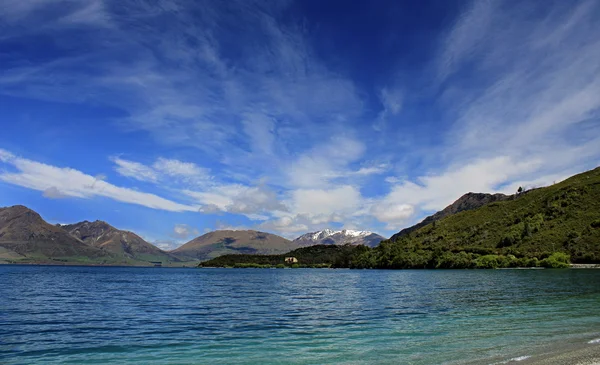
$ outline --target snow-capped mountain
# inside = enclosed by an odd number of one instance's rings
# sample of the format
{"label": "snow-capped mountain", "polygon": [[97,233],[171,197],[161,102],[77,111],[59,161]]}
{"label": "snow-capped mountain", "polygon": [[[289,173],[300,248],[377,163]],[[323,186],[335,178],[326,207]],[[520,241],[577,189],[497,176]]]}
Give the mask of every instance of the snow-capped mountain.
{"label": "snow-capped mountain", "polygon": [[320,244],[332,244],[341,245],[345,244],[364,245],[374,247],[378,245],[380,241],[384,240],[386,238],[370,231],[344,230],[339,230],[337,231],[329,229],[324,229],[326,230],[308,233],[296,238],[293,242],[300,246],[310,246]]}

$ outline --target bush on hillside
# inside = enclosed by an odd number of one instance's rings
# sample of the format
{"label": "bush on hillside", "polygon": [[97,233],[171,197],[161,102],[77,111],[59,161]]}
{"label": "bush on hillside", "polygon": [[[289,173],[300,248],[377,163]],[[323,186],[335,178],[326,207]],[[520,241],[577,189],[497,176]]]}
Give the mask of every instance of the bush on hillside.
{"label": "bush on hillside", "polygon": [[570,267],[570,256],[564,253],[560,252],[556,252],[548,257],[541,261],[541,266],[548,268],[566,268]]}

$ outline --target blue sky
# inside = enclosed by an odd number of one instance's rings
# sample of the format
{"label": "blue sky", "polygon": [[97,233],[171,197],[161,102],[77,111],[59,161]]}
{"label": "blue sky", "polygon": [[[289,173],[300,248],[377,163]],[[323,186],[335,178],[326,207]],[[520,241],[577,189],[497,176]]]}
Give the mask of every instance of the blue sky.
{"label": "blue sky", "polygon": [[252,228],[292,237],[323,228],[368,229],[388,236],[453,202],[465,192],[515,192],[518,186],[543,186],[598,165],[600,154],[600,3],[596,1],[272,1],[246,0],[240,1],[4,0],[0,15],[0,205],[26,204],[54,224],[101,219],[117,227],[132,230],[165,248],[177,246],[194,236],[213,229]]}

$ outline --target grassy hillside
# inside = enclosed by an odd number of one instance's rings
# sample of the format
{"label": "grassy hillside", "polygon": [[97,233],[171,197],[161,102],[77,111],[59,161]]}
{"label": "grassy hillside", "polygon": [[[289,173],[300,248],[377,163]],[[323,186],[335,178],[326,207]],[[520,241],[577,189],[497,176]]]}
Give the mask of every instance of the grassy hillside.
{"label": "grassy hillside", "polygon": [[283,254],[297,247],[294,243],[282,237],[269,233],[251,230],[219,230],[207,233],[190,241],[182,246],[170,252],[171,254],[184,259],[206,260],[225,255],[232,254],[248,254],[271,255]]}
{"label": "grassy hillside", "polygon": [[357,267],[401,268],[426,267],[458,267],[552,266],[562,266],[569,260],[574,263],[600,263],[600,167],[572,177],[558,184],[525,192],[512,200],[492,202],[477,209],[458,213],[426,225],[394,241],[385,241],[376,249],[366,252],[354,260],[353,265]]}

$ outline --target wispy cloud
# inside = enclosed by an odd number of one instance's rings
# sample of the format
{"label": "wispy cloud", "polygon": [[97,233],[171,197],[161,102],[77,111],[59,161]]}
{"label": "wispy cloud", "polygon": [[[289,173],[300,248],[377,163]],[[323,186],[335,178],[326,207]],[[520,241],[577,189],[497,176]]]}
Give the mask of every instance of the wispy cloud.
{"label": "wispy cloud", "polygon": [[[437,66],[440,86],[444,93],[440,105],[451,115],[457,116],[439,151],[443,153],[443,168],[428,168],[428,174],[409,179],[391,176],[385,179],[393,186],[381,205],[372,212],[381,220],[394,223],[393,211],[399,212],[398,218],[411,211],[433,211],[441,209],[467,191],[512,193],[520,185],[545,185],[574,173],[596,166],[600,152],[600,126],[598,113],[600,106],[600,64],[594,60],[600,59],[600,40],[595,36],[600,30],[598,2],[582,1],[575,6],[557,3],[539,8],[525,2],[510,7],[496,0],[474,1],[452,28],[440,50]],[[523,14],[539,11],[540,19],[533,20]]]}
{"label": "wispy cloud", "polygon": [[[104,197],[122,202],[140,205],[150,208],[178,212],[199,210],[197,206],[182,204],[163,198],[154,194],[140,192],[129,188],[119,187],[77,170],[71,168],[54,166],[18,157],[12,157],[2,162],[13,167],[16,171],[0,171],[0,180],[12,184],[44,192],[44,196],[53,198],[62,197],[88,198],[97,197]],[[11,155],[8,151],[0,150],[2,156]]]}
{"label": "wispy cloud", "polygon": [[182,239],[187,239],[193,236],[197,236],[199,235],[199,231],[195,228],[190,227],[189,225],[183,224],[176,224],[173,229],[173,234],[175,238]]}
{"label": "wispy cloud", "polygon": [[398,115],[401,111],[403,103],[404,96],[402,91],[398,88],[393,89],[387,88],[383,88],[380,93],[379,98],[383,108],[379,113],[373,127],[377,131],[382,131],[387,123],[390,117]]}
{"label": "wispy cloud", "polygon": [[116,165],[115,169],[120,175],[136,179],[142,181],[147,181],[156,182],[158,179],[158,175],[156,171],[149,167],[137,162],[126,160],[116,157],[112,158],[112,160]]}
{"label": "wispy cloud", "polygon": [[120,175],[142,181],[156,183],[160,182],[164,183],[167,179],[172,184],[179,183],[189,185],[197,184],[211,180],[210,170],[199,166],[194,163],[160,157],[151,165],[146,165],[142,163],[125,159],[118,157],[112,157],[111,161],[115,163],[115,169]]}
{"label": "wispy cloud", "polygon": [[[292,2],[283,1],[164,1],[154,2],[70,1],[7,1],[0,18],[3,31],[0,41],[23,42],[40,35],[57,40],[52,57],[33,59],[21,49],[12,50],[0,75],[0,94],[34,99],[106,106],[119,110],[120,117],[110,120],[118,134],[152,136],[162,151],[149,151],[140,162],[108,150],[116,172],[152,191],[166,191],[184,204],[107,182],[77,170],[47,165],[0,150],[0,161],[15,171],[1,171],[1,180],[41,191],[48,197],[103,197],[169,211],[198,211],[204,214],[238,214],[250,219],[247,225],[288,234],[339,225],[395,231],[430,212],[443,208],[467,191],[511,192],[519,185],[540,185],[595,166],[600,156],[600,62],[600,6],[596,0],[506,3],[498,0],[473,1],[466,4],[460,17],[432,43],[433,60],[410,69],[420,76],[404,75],[400,69],[388,69],[390,84],[365,85],[361,78],[326,60],[303,24],[283,19]],[[186,162],[171,156],[196,156]],[[434,121],[429,124],[422,117],[430,112]]]}

